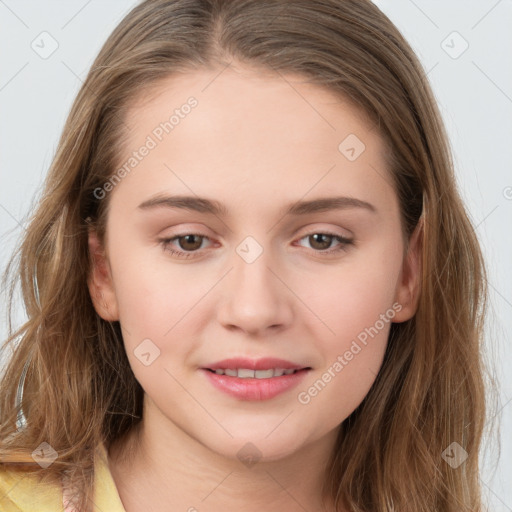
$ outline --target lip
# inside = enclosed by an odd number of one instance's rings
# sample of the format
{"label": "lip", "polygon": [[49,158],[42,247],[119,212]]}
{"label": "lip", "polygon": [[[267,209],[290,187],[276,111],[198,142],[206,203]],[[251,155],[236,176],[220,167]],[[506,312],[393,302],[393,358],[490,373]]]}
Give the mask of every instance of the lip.
{"label": "lip", "polygon": [[274,368],[293,369],[301,370],[309,367],[305,366],[281,359],[269,357],[257,359],[253,359],[239,357],[233,358],[225,359],[204,367],[203,369],[208,369],[212,370],[221,369],[242,369],[262,370]]}
{"label": "lip", "polygon": [[[240,400],[251,401],[259,401],[268,400],[297,386],[311,369],[311,368],[286,360],[269,357],[258,359],[252,359],[240,357],[221,360],[200,369],[212,385],[219,390]],[[293,369],[298,371],[292,374],[263,379],[253,378],[242,378],[216,374],[215,369],[240,369],[263,370],[272,368]]]}

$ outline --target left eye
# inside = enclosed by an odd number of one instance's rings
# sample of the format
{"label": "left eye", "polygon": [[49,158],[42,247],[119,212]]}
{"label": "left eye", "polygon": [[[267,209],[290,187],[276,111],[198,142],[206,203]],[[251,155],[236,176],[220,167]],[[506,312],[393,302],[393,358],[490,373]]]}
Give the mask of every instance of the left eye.
{"label": "left eye", "polygon": [[[161,240],[164,250],[168,251],[172,254],[181,257],[187,258],[193,256],[193,253],[198,251],[202,244],[202,239],[207,239],[208,237],[202,235],[196,234],[187,234],[175,236],[176,237]],[[181,251],[177,251],[171,247],[171,243],[176,240],[179,240],[179,244],[183,250]],[[199,239],[199,242],[196,240]]]}
{"label": "left eye", "polygon": [[[315,245],[317,244],[321,246],[312,249],[319,249],[317,252],[330,254],[335,252],[342,251],[346,250],[346,246],[352,243],[352,240],[346,238],[336,234],[330,233],[319,232],[307,235],[299,240],[308,239],[309,243]],[[329,247],[333,241],[339,240],[340,245],[330,250]],[[309,241],[312,240],[313,242]]]}
{"label": "left eye", "polygon": [[[185,258],[193,257],[201,247],[203,239],[209,240],[208,236],[197,234],[190,233],[160,240],[161,244],[165,250],[178,257]],[[352,244],[353,240],[348,239],[339,235],[333,233],[321,232],[315,232],[307,235],[298,240],[308,239],[313,251],[322,255],[336,253],[347,250],[347,246]],[[177,250],[173,248],[173,241],[178,241],[178,245],[181,250]],[[329,249],[333,241],[339,241],[339,245],[333,248]]]}

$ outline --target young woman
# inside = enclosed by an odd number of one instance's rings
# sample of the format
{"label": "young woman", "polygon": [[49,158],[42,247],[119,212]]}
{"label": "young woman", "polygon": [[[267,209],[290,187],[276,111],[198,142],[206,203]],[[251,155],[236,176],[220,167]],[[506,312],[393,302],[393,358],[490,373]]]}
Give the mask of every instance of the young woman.
{"label": "young woman", "polygon": [[242,510],[354,512],[475,512],[481,510],[478,457],[485,411],[481,342],[486,300],[485,271],[478,242],[456,188],[447,139],[429,84],[413,51],[390,20],[370,1],[145,0],[128,14],[103,46],[71,110],[40,202],[28,228],[13,273],[20,278],[29,320],[6,341],[14,350],[0,386],[0,507],[2,511],[199,511]]}

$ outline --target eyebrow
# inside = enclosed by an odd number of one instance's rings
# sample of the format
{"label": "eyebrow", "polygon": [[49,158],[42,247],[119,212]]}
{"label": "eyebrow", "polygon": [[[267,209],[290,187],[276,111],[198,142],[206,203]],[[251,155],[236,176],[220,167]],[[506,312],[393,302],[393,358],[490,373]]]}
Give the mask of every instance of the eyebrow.
{"label": "eyebrow", "polygon": [[[221,203],[215,200],[205,198],[190,196],[166,196],[158,195],[141,203],[138,208],[143,210],[147,210],[161,207],[182,209],[221,216],[229,216],[229,210]],[[342,210],[354,208],[359,208],[364,209],[373,213],[377,213],[375,206],[365,201],[351,197],[335,196],[337,197],[328,197],[305,201],[300,201],[294,202],[286,206],[283,215],[299,216],[319,212],[324,212],[332,210]]]}

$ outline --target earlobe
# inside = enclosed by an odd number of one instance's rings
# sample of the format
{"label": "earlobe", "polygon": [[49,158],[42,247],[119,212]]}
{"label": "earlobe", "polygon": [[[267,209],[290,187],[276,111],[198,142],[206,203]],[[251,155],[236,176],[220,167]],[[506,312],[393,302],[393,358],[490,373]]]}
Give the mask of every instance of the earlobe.
{"label": "earlobe", "polygon": [[414,316],[418,307],[421,289],[422,251],[423,247],[424,220],[422,216],[410,238],[408,251],[404,261],[394,300],[403,307],[397,312],[393,320],[395,323],[405,322]]}
{"label": "earlobe", "polygon": [[115,321],[119,320],[116,296],[109,264],[103,247],[95,231],[91,229],[88,236],[88,246],[92,264],[89,272],[88,283],[89,292],[95,309],[99,316],[105,320],[110,321]]}

